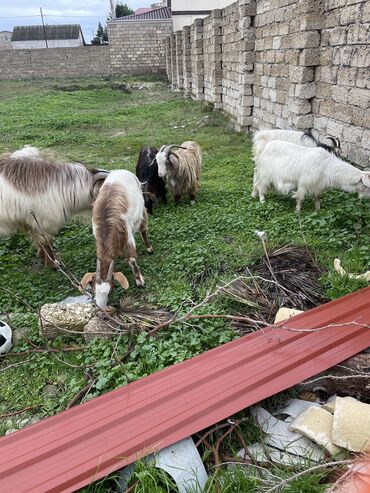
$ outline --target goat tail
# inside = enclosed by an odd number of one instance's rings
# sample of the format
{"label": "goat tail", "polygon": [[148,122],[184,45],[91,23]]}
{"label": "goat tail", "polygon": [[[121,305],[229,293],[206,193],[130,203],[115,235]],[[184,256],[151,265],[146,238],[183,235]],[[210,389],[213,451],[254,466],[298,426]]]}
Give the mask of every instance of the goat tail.
{"label": "goat tail", "polygon": [[252,149],[253,157],[255,161],[263,151],[265,147],[269,142],[269,138],[263,135],[258,135],[258,133],[256,133],[253,140],[253,145]]}

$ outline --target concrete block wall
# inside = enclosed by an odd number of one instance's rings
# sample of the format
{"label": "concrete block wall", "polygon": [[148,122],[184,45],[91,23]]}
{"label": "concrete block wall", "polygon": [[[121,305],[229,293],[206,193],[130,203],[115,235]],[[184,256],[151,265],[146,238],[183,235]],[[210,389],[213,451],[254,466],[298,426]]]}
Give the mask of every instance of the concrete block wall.
{"label": "concrete block wall", "polygon": [[191,42],[190,38],[191,34],[190,30],[190,26],[185,26],[182,31],[182,41],[183,63],[183,79],[184,91],[186,95],[191,94],[192,90],[192,77],[191,54]]}
{"label": "concrete block wall", "polygon": [[172,33],[172,21],[164,20],[160,21],[112,21],[108,23],[109,46],[112,69],[115,73],[136,74],[143,74],[163,72],[166,70],[166,46],[164,42]]}
{"label": "concrete block wall", "polygon": [[[259,128],[283,128],[312,129],[313,133],[324,137],[329,134],[340,139],[342,144],[342,155],[363,168],[370,167],[370,70],[369,32],[370,26],[370,2],[365,0],[239,0],[233,4],[221,10],[212,11],[211,15],[203,19],[198,19],[182,34],[183,48],[186,39],[186,57],[182,49],[183,78],[186,92],[197,99],[211,101],[216,107],[229,113],[237,129],[248,131]],[[172,75],[174,70],[170,65],[168,72],[174,88],[179,88]]]}
{"label": "concrete block wall", "polygon": [[313,105],[314,128],[322,134],[329,134],[339,138],[341,142],[343,153],[360,165],[369,166],[370,140],[370,52],[369,44],[370,34],[370,1],[340,0],[324,0],[322,7],[323,11],[321,36],[319,48],[319,60],[315,76],[317,88]]}
{"label": "concrete block wall", "polygon": [[1,51],[0,58],[0,80],[11,79],[68,78],[98,76],[108,76],[112,74],[112,69],[110,61],[110,55],[108,46],[85,46],[87,47],[70,48],[5,50]]}
{"label": "concrete block wall", "polygon": [[192,81],[192,86],[191,93],[197,100],[205,100],[205,90],[204,86],[205,82],[204,71],[204,64],[205,60],[204,53],[203,30],[203,19],[196,19],[192,25],[190,31],[191,55]]}
{"label": "concrete block wall", "polygon": [[214,103],[216,108],[223,108],[222,95],[222,80],[223,76],[222,55],[222,35],[221,14],[221,10],[213,10],[211,15],[205,18],[203,22],[204,54],[204,73],[205,99]]}

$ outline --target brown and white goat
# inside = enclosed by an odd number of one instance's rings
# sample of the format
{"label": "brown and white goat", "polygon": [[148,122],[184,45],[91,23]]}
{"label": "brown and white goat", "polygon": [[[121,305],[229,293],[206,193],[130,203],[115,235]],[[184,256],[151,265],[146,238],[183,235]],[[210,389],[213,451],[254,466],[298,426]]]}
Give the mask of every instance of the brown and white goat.
{"label": "brown and white goat", "polygon": [[[165,180],[174,198],[176,204],[179,203],[181,195],[187,194],[190,196],[191,204],[194,205],[196,194],[199,188],[199,183],[202,160],[202,155],[200,147],[195,141],[186,141],[180,146],[172,144],[162,146],[156,156],[156,160],[158,164],[158,175]],[[174,148],[179,148],[176,152],[171,151]]]}
{"label": "brown and white goat", "polygon": [[144,287],[144,280],[136,261],[136,248],[134,234],[139,230],[148,253],[152,254],[153,250],[147,235],[147,215],[144,204],[140,183],[134,174],[126,170],[117,170],[111,172],[100,191],[93,207],[93,232],[96,240],[97,260],[96,273],[86,273],[81,281],[81,291],[85,290],[88,284],[92,284],[94,288],[96,304],[102,308],[107,305],[109,295],[113,287],[114,279],[126,290],[129,286],[128,281],[123,273],[114,271],[114,265],[117,258],[121,256],[126,258],[134,274],[136,285],[140,287]]}
{"label": "brown and white goat", "polygon": [[29,234],[37,246],[40,254],[44,259],[46,264],[53,264],[55,259],[52,247],[52,238],[73,215],[89,208],[108,172],[96,169],[91,169],[82,164],[60,162],[36,148],[26,146],[22,149],[12,153],[7,153],[0,155],[0,237],[6,237],[16,233],[25,232]]}

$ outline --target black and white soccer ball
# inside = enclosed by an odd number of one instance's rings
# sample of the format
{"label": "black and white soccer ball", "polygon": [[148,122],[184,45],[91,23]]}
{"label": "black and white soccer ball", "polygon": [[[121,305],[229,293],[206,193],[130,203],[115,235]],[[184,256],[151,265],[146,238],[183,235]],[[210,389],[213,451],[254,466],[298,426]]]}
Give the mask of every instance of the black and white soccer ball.
{"label": "black and white soccer ball", "polygon": [[0,320],[0,354],[6,353],[7,352],[11,349],[12,345],[12,329],[5,322]]}

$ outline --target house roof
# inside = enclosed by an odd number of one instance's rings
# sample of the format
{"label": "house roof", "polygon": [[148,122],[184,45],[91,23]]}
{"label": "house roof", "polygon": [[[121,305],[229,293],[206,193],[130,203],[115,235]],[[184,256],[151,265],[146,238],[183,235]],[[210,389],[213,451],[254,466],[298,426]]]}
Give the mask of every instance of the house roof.
{"label": "house roof", "polygon": [[171,10],[168,6],[156,9],[151,9],[150,11],[138,14],[135,14],[128,16],[117,18],[116,21],[137,21],[160,20],[171,20],[172,18],[171,14]]}
{"label": "house roof", "polygon": [[151,11],[154,10],[152,7],[143,7],[145,8],[140,8],[136,10],[135,11],[134,15],[136,15],[146,13]]}
{"label": "house roof", "polygon": [[170,367],[4,437],[0,438],[0,492],[5,493],[51,493],[72,492],[156,450],[163,448],[212,425],[269,396],[286,389],[339,363],[370,346],[370,286],[339,299],[291,318],[287,321],[254,332],[183,362]]}
{"label": "house roof", "polygon": [[15,26],[13,30],[11,41],[26,41],[45,40],[45,32],[47,40],[63,40],[78,39],[81,35],[83,40],[83,37],[81,27],[79,24],[72,24],[68,25],[45,25],[45,28],[41,25],[29,26]]}

